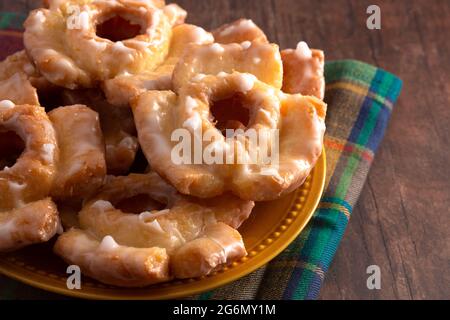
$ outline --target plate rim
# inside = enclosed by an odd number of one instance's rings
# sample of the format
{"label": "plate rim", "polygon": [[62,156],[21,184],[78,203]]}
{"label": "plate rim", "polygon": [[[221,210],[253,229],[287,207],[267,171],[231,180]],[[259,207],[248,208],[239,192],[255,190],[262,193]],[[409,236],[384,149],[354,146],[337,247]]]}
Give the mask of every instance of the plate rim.
{"label": "plate rim", "polygon": [[[200,294],[218,288],[242,278],[262,267],[271,261],[283,251],[300,235],[312,218],[319,204],[323,194],[325,186],[327,168],[325,146],[312,172],[314,176],[309,194],[315,194],[314,198],[308,202],[309,198],[305,202],[305,210],[307,213],[303,220],[294,232],[290,232],[284,241],[278,241],[276,245],[271,249],[270,253],[248,265],[246,270],[213,282],[203,284],[196,288],[186,289],[155,296],[149,293],[147,295],[142,293],[130,294],[120,293],[113,295],[104,294],[97,292],[87,292],[83,290],[72,290],[47,283],[43,283],[35,279],[16,273],[5,266],[4,259],[0,259],[0,274],[17,281],[45,291],[62,295],[67,297],[97,300],[160,300],[181,298]],[[129,291],[136,290],[140,290],[141,288],[123,289]],[[292,204],[300,196],[296,195]],[[300,188],[293,192],[298,192]]]}

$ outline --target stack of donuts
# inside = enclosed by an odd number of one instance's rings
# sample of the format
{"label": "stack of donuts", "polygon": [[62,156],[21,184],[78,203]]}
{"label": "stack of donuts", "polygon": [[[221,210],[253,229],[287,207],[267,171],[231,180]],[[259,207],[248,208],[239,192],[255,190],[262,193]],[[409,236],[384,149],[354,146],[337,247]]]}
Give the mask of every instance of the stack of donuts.
{"label": "stack of donuts", "polygon": [[[310,49],[306,43],[300,42],[296,49],[280,50],[276,44],[270,43],[262,30],[250,20],[242,19],[208,32],[200,27],[185,23],[187,12],[175,4],[166,5],[163,0],[46,0],[40,9],[32,11],[25,22],[24,42],[25,50],[12,55],[0,64],[0,252],[7,252],[54,239],[54,253],[72,265],[78,265],[84,274],[104,283],[124,287],[141,287],[170,280],[203,276],[246,255],[246,249],[238,228],[250,215],[256,201],[272,201],[292,192],[305,181],[322,152],[326,110],[324,101],[323,51]],[[173,140],[173,132],[182,128],[194,134],[199,129],[210,132],[215,152],[232,147],[247,156],[259,146],[237,139],[250,129],[258,132],[279,131],[279,160],[276,167],[266,163],[180,163],[173,160],[173,151],[178,142]],[[224,130],[240,129],[231,141],[225,138]]]}

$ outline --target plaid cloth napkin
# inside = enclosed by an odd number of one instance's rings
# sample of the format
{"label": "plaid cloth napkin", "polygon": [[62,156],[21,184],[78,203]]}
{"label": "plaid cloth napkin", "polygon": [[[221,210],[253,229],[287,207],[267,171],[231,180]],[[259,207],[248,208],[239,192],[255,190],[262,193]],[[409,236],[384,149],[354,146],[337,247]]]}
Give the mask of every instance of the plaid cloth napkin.
{"label": "plaid cloth napkin", "polygon": [[[377,149],[382,139],[395,103],[401,90],[402,81],[388,72],[358,61],[347,60],[328,62],[325,69],[327,86],[325,99],[328,104],[327,131],[325,142],[327,157],[327,177],[324,195],[314,216],[304,231],[285,251],[263,268],[227,286],[191,298],[193,299],[315,299],[319,296],[320,287],[348,223],[353,208],[363,187]],[[37,298],[60,298],[62,297],[31,288],[0,276],[0,299]],[[20,32],[0,30],[0,54],[1,58],[22,48]],[[23,21],[15,14],[0,14],[0,29],[20,29],[17,24]]]}

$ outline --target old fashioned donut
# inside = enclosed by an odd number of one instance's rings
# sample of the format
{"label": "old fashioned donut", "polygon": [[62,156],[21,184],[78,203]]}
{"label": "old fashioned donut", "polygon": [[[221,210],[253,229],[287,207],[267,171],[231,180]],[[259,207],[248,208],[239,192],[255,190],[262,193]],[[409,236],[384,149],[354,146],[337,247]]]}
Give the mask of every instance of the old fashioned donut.
{"label": "old fashioned donut", "polygon": [[53,110],[49,113],[49,117],[55,129],[58,141],[60,158],[58,164],[56,177],[50,194],[56,199],[84,198],[97,190],[103,183],[106,173],[106,166],[103,139],[98,114],[94,111],[87,107],[82,105],[75,105],[57,108]]}
{"label": "old fashioned donut", "polygon": [[186,50],[180,61],[176,66],[173,75],[173,85],[176,93],[185,84],[194,78],[198,79],[206,75],[216,75],[220,73],[230,73],[234,72],[249,73],[255,75],[259,80],[268,84],[278,89],[282,88],[283,74],[283,67],[278,45],[259,42],[254,42],[246,41],[240,44],[235,43],[225,44],[214,43],[209,45],[203,45],[191,44]]}
{"label": "old fashioned donut", "polygon": [[215,42],[224,44],[237,43],[241,43],[247,41],[253,42],[254,41],[259,41],[264,43],[268,43],[267,37],[263,31],[251,20],[247,19],[240,19],[233,22],[222,26],[212,31],[213,37],[214,35]]}
{"label": "old fashioned donut", "polygon": [[43,108],[29,105],[16,105],[10,101],[0,101],[0,158],[5,159],[12,151],[17,151],[18,159],[6,162],[0,161],[0,252],[18,249],[29,244],[47,241],[56,233],[59,221],[56,206],[48,197],[55,173],[58,156],[58,147],[54,130]]}
{"label": "old fashioned donut", "polygon": [[83,273],[104,283],[125,287],[142,287],[156,283],[170,280],[169,273],[169,259],[165,250],[160,248],[136,248],[118,245],[111,236],[99,241],[97,237],[88,232],[83,231],[79,229],[71,229],[59,236],[54,248],[54,252],[63,258],[66,262],[79,265]]}
{"label": "old fashioned donut", "polygon": [[[40,71],[49,81],[57,85],[72,89],[79,87],[94,87],[98,82],[113,78],[118,75],[130,73],[135,74],[156,68],[164,59],[167,54],[171,36],[171,19],[175,21],[180,19],[167,16],[162,8],[155,6],[155,1],[115,0],[106,1],[100,0],[69,0],[64,2],[56,1],[51,1],[48,9],[43,8],[32,11],[25,23],[24,43],[28,53],[32,58]],[[157,1],[157,5],[161,6],[161,2]]]}
{"label": "old fashioned donut", "polygon": [[250,215],[254,202],[241,200],[231,195],[224,195],[215,199],[199,200],[181,195],[154,173],[148,174],[111,178],[98,194],[86,202],[79,215],[80,229],[72,229],[58,238],[54,251],[69,263],[76,264],[88,275],[105,283],[128,287],[139,287],[176,278],[194,277],[208,274],[218,266],[239,259],[247,254],[240,235],[235,229]]}
{"label": "old fashioned donut", "polygon": [[59,221],[57,208],[53,201],[49,198],[45,198],[25,205],[22,207],[0,212],[0,252],[6,252],[18,249],[28,245],[45,242],[51,239],[57,233],[59,226]]}
{"label": "old fashioned donut", "polygon": [[105,155],[108,174],[119,175],[123,175],[128,173],[134,161],[139,148],[136,130],[132,113],[130,108],[118,108],[108,103],[102,92],[96,89],[80,89],[78,90],[62,90],[61,99],[65,105],[81,104],[85,105],[94,110],[99,114],[100,124],[102,130],[105,147]]}
{"label": "old fashioned donut", "polygon": [[8,57],[4,61],[0,62],[0,100],[9,100],[19,105],[23,104],[36,105],[40,105],[38,94],[38,90],[43,92],[47,90],[51,87],[50,83],[41,75],[39,73],[28,57],[25,51],[20,51]]}
{"label": "old fashioned donut", "polygon": [[169,53],[164,62],[153,71],[134,75],[123,75],[104,82],[103,87],[106,96],[109,102],[117,106],[128,106],[131,99],[136,96],[148,90],[168,90],[172,89],[172,76],[174,68],[187,46],[192,43],[199,44],[209,44],[214,42],[213,36],[202,28],[192,25],[186,24],[182,24],[173,28],[172,32],[172,36]]}
{"label": "old fashioned donut", "polygon": [[[314,97],[298,95],[289,95],[256,79],[254,75],[235,72],[231,74],[221,74],[217,76],[205,76],[200,80],[188,83],[179,89],[177,93],[169,91],[150,91],[142,95],[132,103],[140,144],[153,169],[166,179],[182,193],[202,198],[214,197],[229,190],[243,199],[256,201],[273,200],[293,190],[302,184],[314,166],[322,151],[325,124],[326,104]],[[272,132],[278,133],[279,161],[278,167],[264,162],[236,161],[236,155],[240,155],[242,159],[248,159],[253,152],[260,151],[262,147],[247,138],[247,132],[256,132],[263,137],[269,137]],[[200,152],[200,158],[189,153],[185,162],[183,157],[189,150],[178,151],[179,139],[173,136],[175,129],[183,128],[189,131],[190,144]],[[227,129],[242,129],[229,139],[225,138],[223,132]],[[218,154],[219,161],[207,162],[204,157],[205,152],[215,159]],[[267,138],[267,148],[272,147],[275,140]],[[182,160],[174,160],[174,154],[183,153]],[[208,139],[203,136],[208,131]],[[229,149],[236,152],[228,154]]]}
{"label": "old fashioned donut", "polygon": [[29,105],[15,105],[9,101],[2,101],[0,104],[0,129],[3,134],[9,135],[12,133],[16,135],[23,141],[24,149],[15,163],[11,166],[4,167],[0,174],[0,210],[10,209],[15,208],[27,203],[42,199],[48,196],[55,173],[58,154],[58,147],[54,130],[43,108]]}
{"label": "old fashioned donut", "polygon": [[325,60],[323,51],[309,48],[305,42],[300,42],[295,50],[293,49],[289,49],[281,51],[281,55],[283,63],[284,73],[283,86],[282,90],[287,93],[294,94],[299,93],[303,95],[311,95],[323,100],[325,92],[324,63]]}

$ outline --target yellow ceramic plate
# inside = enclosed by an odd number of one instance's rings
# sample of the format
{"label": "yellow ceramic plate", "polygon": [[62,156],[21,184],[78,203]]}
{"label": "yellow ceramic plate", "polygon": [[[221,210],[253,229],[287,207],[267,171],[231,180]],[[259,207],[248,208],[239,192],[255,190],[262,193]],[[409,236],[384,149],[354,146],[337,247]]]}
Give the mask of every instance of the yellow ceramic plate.
{"label": "yellow ceramic plate", "polygon": [[82,278],[82,290],[69,290],[66,285],[67,276],[66,271],[67,266],[57,256],[53,255],[51,250],[53,243],[34,246],[6,255],[0,255],[0,273],[17,280],[38,288],[74,297],[96,299],[172,299],[196,294],[216,288],[243,277],[267,263],[282,251],[296,238],[306,225],[312,216],[320,200],[324,186],[326,169],[325,154],[323,153],[315,168],[302,187],[291,194],[279,200],[270,202],[257,204],[249,220],[239,229],[246,245],[249,255],[241,260],[210,275],[202,278],[179,281],[174,281],[141,289],[124,289],[102,284],[87,278]]}

